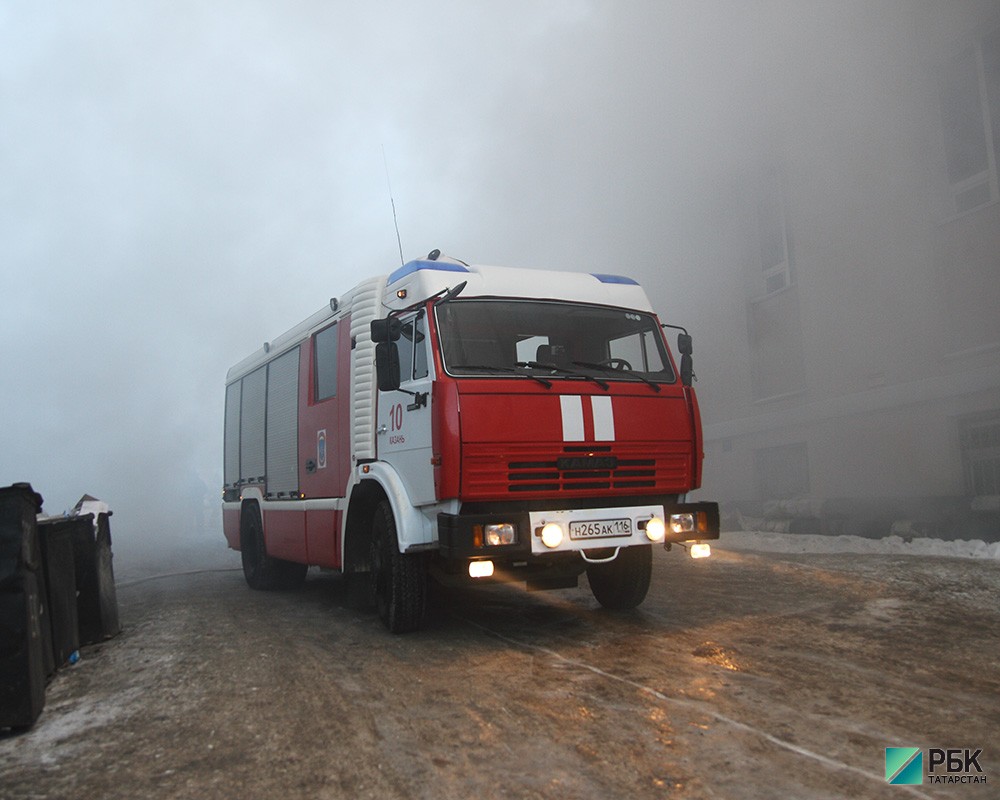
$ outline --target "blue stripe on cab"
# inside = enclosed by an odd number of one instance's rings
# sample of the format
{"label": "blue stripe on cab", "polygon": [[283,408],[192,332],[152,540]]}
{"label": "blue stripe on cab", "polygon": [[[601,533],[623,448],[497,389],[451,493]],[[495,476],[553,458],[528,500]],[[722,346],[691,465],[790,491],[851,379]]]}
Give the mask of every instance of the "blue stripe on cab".
{"label": "blue stripe on cab", "polygon": [[638,286],[638,282],[631,278],[617,275],[592,273],[590,274],[602,283],[613,284],[633,285]]}
{"label": "blue stripe on cab", "polygon": [[388,276],[388,283],[391,284],[400,279],[420,270],[434,270],[450,272],[469,273],[468,269],[462,265],[449,262],[444,262],[421,260],[415,260],[405,264]]}

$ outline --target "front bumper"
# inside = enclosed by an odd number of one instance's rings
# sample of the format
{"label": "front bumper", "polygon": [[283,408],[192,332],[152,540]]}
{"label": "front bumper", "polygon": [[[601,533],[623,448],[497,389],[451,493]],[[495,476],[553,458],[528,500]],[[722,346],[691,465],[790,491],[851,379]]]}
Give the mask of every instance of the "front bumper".
{"label": "front bumper", "polygon": [[[504,561],[519,561],[527,558],[577,553],[588,550],[651,544],[645,532],[645,523],[655,516],[667,523],[663,544],[691,541],[705,541],[719,538],[719,512],[717,503],[702,502],[698,503],[679,503],[539,511],[503,511],[475,514],[438,514],[439,556],[447,561],[463,561],[489,558]],[[484,534],[487,525],[507,522],[515,527],[515,540],[512,544],[489,545]],[[541,529],[550,522],[560,526],[564,534],[557,547],[548,547],[541,541]],[[692,530],[673,532],[669,523],[671,515],[691,514],[693,518]]]}

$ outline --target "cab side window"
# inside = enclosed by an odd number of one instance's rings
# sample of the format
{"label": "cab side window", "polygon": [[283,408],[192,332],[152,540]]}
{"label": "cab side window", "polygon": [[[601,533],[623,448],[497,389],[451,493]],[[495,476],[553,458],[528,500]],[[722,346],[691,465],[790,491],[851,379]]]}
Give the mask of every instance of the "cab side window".
{"label": "cab side window", "polygon": [[400,371],[400,380],[404,382],[411,380],[413,365],[413,340],[414,336],[413,329],[413,320],[403,323],[400,337],[397,343],[399,357]]}
{"label": "cab side window", "polygon": [[425,324],[425,319],[422,313],[415,319],[413,324],[414,340],[414,352],[413,379],[426,378],[429,373],[427,357],[426,337],[424,332]]}
{"label": "cab side window", "polygon": [[314,355],[315,401],[320,402],[335,396],[337,392],[337,362],[338,326],[335,324],[315,334],[313,351]]}
{"label": "cab side window", "polygon": [[403,323],[400,337],[397,343],[399,356],[401,381],[405,382],[412,379],[424,378],[429,374],[426,343],[425,328],[426,322],[422,313],[416,317]]}

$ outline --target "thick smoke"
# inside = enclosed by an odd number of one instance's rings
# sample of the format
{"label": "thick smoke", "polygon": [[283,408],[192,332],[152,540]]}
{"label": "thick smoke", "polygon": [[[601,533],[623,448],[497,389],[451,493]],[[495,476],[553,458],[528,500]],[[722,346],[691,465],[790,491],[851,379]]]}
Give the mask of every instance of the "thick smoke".
{"label": "thick smoke", "polygon": [[[828,159],[830,188],[836,198],[856,119],[845,119],[841,130],[801,128],[803,105],[821,107],[840,92],[858,92],[861,118],[894,114],[863,93],[866,72],[909,52],[911,3],[681,2],[334,4],[313,2],[145,3],[107,1],[87,4],[7,3],[0,12],[0,94],[5,102],[0,137],[0,229],[4,351],[0,483],[32,480],[53,513],[70,507],[84,491],[105,499],[117,512],[118,542],[171,542],[196,534],[221,540],[215,510],[221,482],[223,380],[226,368],[366,275],[390,270],[399,261],[387,184],[391,183],[406,258],[437,248],[470,262],[631,273],[644,280],[659,311],[703,334],[732,311],[716,300],[732,278],[729,241],[750,165],[763,157]],[[707,334],[697,352],[705,390],[724,391],[725,340]],[[879,163],[852,169],[866,173],[877,192]],[[788,128],[788,103],[795,103],[797,127]]]}

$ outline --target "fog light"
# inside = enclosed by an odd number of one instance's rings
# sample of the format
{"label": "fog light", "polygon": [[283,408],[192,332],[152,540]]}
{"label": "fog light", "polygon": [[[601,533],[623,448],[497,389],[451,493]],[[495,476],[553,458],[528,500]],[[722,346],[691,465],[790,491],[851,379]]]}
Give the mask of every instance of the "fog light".
{"label": "fog light", "polygon": [[703,543],[695,543],[690,545],[689,551],[692,558],[705,558],[711,556],[711,548],[709,544]]}
{"label": "fog light", "polygon": [[670,517],[670,525],[671,531],[676,534],[692,533],[695,529],[695,516],[691,513],[683,513],[679,514],[672,514]]}
{"label": "fog light", "polygon": [[547,523],[542,529],[541,534],[541,538],[544,545],[549,548],[556,548],[562,543],[563,537],[562,527],[555,523]]}
{"label": "fog light", "polygon": [[469,563],[469,575],[473,578],[480,578],[489,577],[494,574],[494,563],[488,559],[483,561],[473,561]]}
{"label": "fog light", "polygon": [[653,542],[658,542],[663,540],[665,536],[665,525],[662,519],[654,517],[646,522],[645,528],[645,532],[648,539]]}
{"label": "fog light", "polygon": [[487,524],[485,527],[485,536],[487,545],[494,546],[514,544],[514,526],[510,523],[500,523],[498,524]]}

